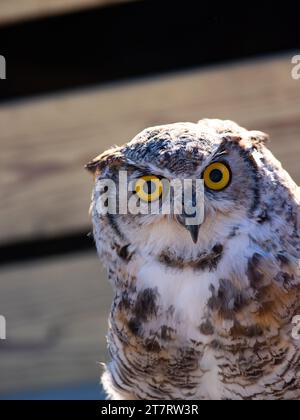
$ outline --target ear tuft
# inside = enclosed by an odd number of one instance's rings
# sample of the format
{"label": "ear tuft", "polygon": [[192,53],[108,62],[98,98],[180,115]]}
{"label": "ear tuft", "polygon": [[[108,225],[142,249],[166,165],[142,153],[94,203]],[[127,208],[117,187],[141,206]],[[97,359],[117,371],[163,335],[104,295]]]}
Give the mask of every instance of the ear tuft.
{"label": "ear tuft", "polygon": [[270,141],[270,139],[269,135],[263,132],[259,131],[249,131],[248,134],[251,141],[254,145],[264,144]]}
{"label": "ear tuft", "polygon": [[122,154],[118,148],[115,148],[108,150],[98,156],[91,161],[86,165],[85,164],[85,169],[86,169],[93,174],[100,173],[108,166],[116,166],[114,167],[121,166],[124,162],[124,158]]}
{"label": "ear tuft", "polygon": [[84,166],[85,169],[92,173],[95,173],[100,162],[100,155],[88,163]]}

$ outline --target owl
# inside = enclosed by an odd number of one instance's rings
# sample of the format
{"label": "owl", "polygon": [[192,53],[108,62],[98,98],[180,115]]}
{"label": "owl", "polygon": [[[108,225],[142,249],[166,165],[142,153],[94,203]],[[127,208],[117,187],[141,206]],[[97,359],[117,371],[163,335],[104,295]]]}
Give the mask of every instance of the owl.
{"label": "owl", "polygon": [[[124,146],[115,147],[99,156],[87,165],[95,180],[91,209],[94,237],[99,255],[108,271],[108,276],[114,290],[107,337],[110,360],[101,379],[109,399],[204,400],[275,400],[300,398],[300,343],[293,335],[293,318],[300,314],[300,241],[298,223],[300,196],[298,187],[267,147],[268,136],[261,131],[249,131],[230,121],[205,119],[195,123],[175,123],[146,129]],[[201,180],[203,187],[203,220],[197,224],[188,224],[189,218],[171,211],[170,214],[120,211],[120,196],[124,191],[124,185],[119,189],[120,173],[126,173],[128,186],[128,201],[134,199],[138,202],[162,201],[165,180]],[[108,194],[108,187],[103,187],[104,179],[112,182],[118,203],[116,211],[103,212],[103,196]]]}

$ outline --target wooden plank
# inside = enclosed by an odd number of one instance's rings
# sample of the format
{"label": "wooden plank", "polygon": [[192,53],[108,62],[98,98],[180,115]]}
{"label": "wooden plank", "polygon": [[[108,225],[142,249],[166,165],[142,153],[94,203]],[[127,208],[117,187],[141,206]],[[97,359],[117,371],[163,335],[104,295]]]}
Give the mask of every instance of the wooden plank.
{"label": "wooden plank", "polygon": [[72,257],[46,261],[37,265],[23,265],[1,270],[0,314],[6,316],[7,328],[7,341],[0,341],[0,394],[21,391],[41,390],[62,385],[73,385],[84,383],[98,384],[100,376],[99,362],[106,360],[106,344],[105,339],[109,309],[112,299],[112,292],[105,275],[95,254],[83,254]]}
{"label": "wooden plank", "polygon": [[7,23],[12,23],[19,20],[29,19],[38,17],[42,17],[54,14],[74,11],[96,6],[106,6],[127,1],[127,2],[131,0],[1,0],[0,5],[0,24]]}
{"label": "wooden plank", "polygon": [[284,56],[257,61],[252,61],[180,73],[168,76],[144,79],[129,83],[123,83],[28,101],[13,103],[0,107],[1,152],[0,157],[0,242],[3,243],[25,237],[55,235],[60,232],[83,228],[89,224],[88,210],[92,181],[82,168],[85,163],[111,145],[124,143],[145,127],[158,124],[185,120],[194,122],[203,117],[230,118],[252,129],[259,129],[270,133],[273,141],[271,147],[294,177],[300,182],[300,166],[298,162],[300,143],[298,139],[300,128],[300,82],[291,78],[291,57]]}

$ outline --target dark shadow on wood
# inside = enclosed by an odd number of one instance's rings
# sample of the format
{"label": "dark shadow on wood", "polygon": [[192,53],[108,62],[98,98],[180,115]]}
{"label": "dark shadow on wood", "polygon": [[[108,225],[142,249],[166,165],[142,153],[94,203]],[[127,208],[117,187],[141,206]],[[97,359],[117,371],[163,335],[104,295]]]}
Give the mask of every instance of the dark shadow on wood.
{"label": "dark shadow on wood", "polygon": [[81,253],[84,251],[93,251],[95,248],[93,237],[91,233],[87,234],[88,228],[83,232],[67,233],[58,235],[53,238],[42,238],[23,240],[17,241],[13,243],[0,246],[0,267],[1,267],[15,263],[19,263],[33,261],[41,259],[50,258],[54,256],[59,256],[77,253]]}
{"label": "dark shadow on wood", "polygon": [[177,2],[152,0],[118,5],[104,8],[99,8],[0,28],[0,53],[7,58],[7,81],[1,81],[0,100],[4,100],[106,82],[214,63],[286,50],[300,48],[299,17],[290,5],[260,3],[260,7],[255,7],[252,2],[229,3],[225,2],[193,1]]}

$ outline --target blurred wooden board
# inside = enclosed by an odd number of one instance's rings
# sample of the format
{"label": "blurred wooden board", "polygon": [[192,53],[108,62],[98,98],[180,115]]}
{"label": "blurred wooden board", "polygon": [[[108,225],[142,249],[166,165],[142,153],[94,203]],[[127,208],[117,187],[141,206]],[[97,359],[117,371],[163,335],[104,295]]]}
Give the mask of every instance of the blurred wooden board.
{"label": "blurred wooden board", "polygon": [[290,55],[257,61],[251,61],[225,66],[214,67],[96,88],[5,105],[0,106],[0,139],[1,143],[0,166],[0,243],[28,237],[42,237],[68,231],[84,229],[89,224],[88,209],[93,179],[82,169],[85,163],[111,145],[125,143],[146,126],[179,121],[195,121],[204,117],[233,119],[251,129],[258,129],[270,133],[272,137],[271,147],[294,177],[300,182],[300,166],[298,160],[300,153],[300,81],[293,80],[291,76],[292,65]]}
{"label": "blurred wooden board", "polygon": [[99,383],[101,369],[98,362],[106,360],[106,343],[105,338],[112,291],[95,253],[46,261],[35,265],[22,265],[1,270],[0,314],[6,317],[7,325],[7,341],[0,341],[0,396],[12,392],[51,389],[65,385],[75,386],[84,383],[95,384]]}
{"label": "blurred wooden board", "polygon": [[74,11],[95,6],[106,6],[127,1],[127,2],[131,0],[0,0],[0,24],[7,23],[11,23],[20,20],[46,16],[59,13]]}

